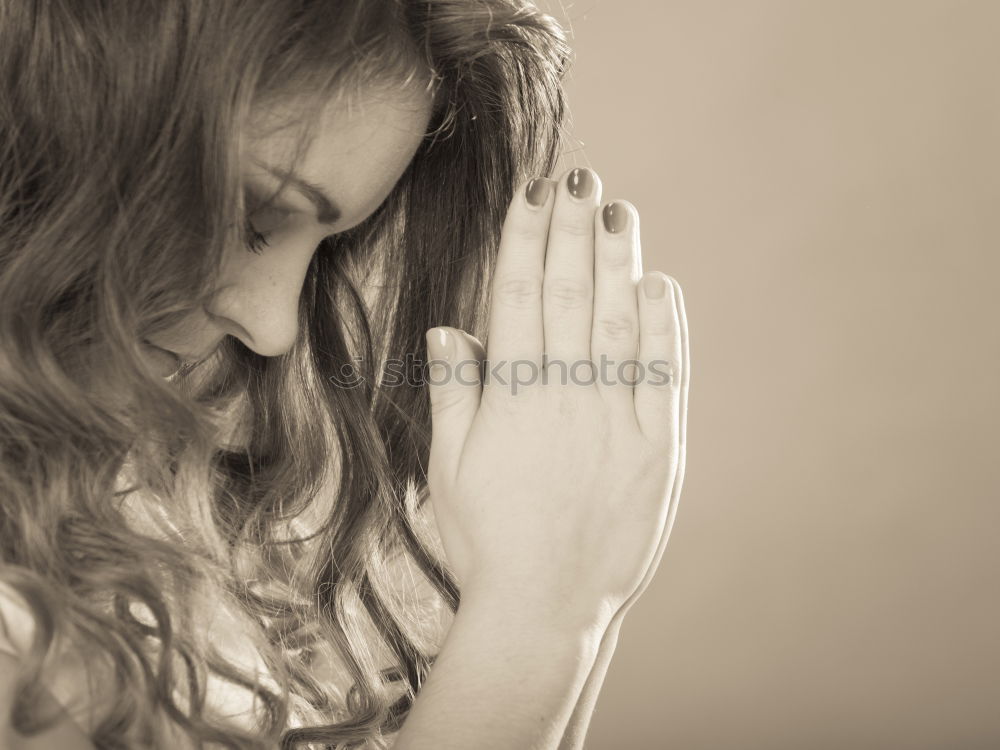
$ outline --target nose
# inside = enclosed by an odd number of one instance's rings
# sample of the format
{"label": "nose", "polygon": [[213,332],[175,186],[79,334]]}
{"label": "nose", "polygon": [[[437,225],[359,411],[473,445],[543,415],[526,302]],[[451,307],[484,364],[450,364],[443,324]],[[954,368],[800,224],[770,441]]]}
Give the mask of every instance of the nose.
{"label": "nose", "polygon": [[290,268],[288,264],[266,267],[256,264],[249,264],[216,290],[205,309],[225,332],[234,336],[259,355],[269,357],[282,355],[292,348],[298,333],[298,308],[307,264]]}

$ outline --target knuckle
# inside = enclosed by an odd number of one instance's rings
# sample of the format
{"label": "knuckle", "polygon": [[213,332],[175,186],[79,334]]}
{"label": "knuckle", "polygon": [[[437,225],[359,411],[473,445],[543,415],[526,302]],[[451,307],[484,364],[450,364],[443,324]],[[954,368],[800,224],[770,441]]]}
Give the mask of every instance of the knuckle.
{"label": "knuckle", "polygon": [[536,303],[540,297],[542,285],[541,279],[531,275],[521,275],[517,276],[510,276],[498,279],[495,288],[495,298],[501,303],[510,307],[519,308],[528,307]]}
{"label": "knuckle", "polygon": [[546,226],[537,222],[528,221],[522,218],[516,220],[510,221],[503,231],[508,235],[517,243],[533,243],[543,241]]}
{"label": "knuckle", "polygon": [[593,294],[592,287],[588,284],[574,279],[559,278],[545,280],[544,287],[545,298],[566,309],[577,309],[589,305]]}
{"label": "knuckle", "polygon": [[635,262],[635,245],[629,239],[623,238],[617,241],[607,241],[602,244],[601,251],[597,253],[598,260],[603,267],[618,270],[632,267]]}
{"label": "knuckle", "polygon": [[672,391],[676,391],[680,390],[681,382],[681,367],[680,363],[670,360],[664,360],[661,366],[661,370],[663,377],[665,387]]}
{"label": "knuckle", "polygon": [[644,335],[657,340],[664,340],[673,333],[674,324],[672,318],[665,315],[651,315],[644,321],[642,325]]}
{"label": "knuckle", "polygon": [[457,389],[453,388],[442,388],[437,391],[431,401],[431,412],[433,416],[441,414],[447,413],[457,408],[466,401],[466,395]]}
{"label": "knuckle", "polygon": [[551,395],[555,405],[555,411],[561,421],[571,423],[579,418],[582,408],[579,399],[575,398],[576,394],[573,389],[563,388],[557,388],[552,390]]}
{"label": "knuckle", "polygon": [[615,313],[613,314],[605,314],[597,318],[595,322],[595,329],[601,338],[612,341],[628,341],[636,335],[636,323],[631,316],[623,313]]}
{"label": "knuckle", "polygon": [[570,214],[563,213],[555,215],[552,221],[552,228],[555,232],[579,239],[592,238],[594,234],[592,219],[592,215],[580,215],[574,212]]}
{"label": "knuckle", "polygon": [[516,417],[529,416],[536,413],[538,398],[537,389],[523,386],[514,390],[509,383],[507,385],[495,384],[484,391],[483,402],[486,408],[498,416],[509,417]]}
{"label": "knuckle", "polygon": [[679,390],[680,384],[680,373],[678,363],[665,358],[656,358],[644,364],[647,370],[645,382],[658,389],[662,389],[669,392]]}

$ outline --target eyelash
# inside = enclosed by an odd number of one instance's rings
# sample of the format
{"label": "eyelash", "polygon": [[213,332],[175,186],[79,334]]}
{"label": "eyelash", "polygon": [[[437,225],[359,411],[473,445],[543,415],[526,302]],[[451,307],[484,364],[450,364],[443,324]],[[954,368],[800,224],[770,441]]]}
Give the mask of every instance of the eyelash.
{"label": "eyelash", "polygon": [[270,246],[266,235],[255,230],[248,218],[247,218],[244,225],[244,244],[247,250],[255,254],[263,254],[264,248]]}

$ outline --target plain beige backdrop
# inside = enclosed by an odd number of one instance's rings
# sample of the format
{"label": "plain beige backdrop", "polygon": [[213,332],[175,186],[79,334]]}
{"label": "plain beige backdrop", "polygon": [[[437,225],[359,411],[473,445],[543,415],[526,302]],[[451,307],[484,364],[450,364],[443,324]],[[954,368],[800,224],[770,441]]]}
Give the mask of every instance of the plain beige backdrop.
{"label": "plain beige backdrop", "polygon": [[593,166],[603,177],[606,198],[628,198],[641,212],[645,266],[677,277],[686,295],[693,363],[689,410],[687,475],[673,534],[656,578],[628,617],[589,733],[588,750],[864,750],[985,750],[1000,745],[1000,269],[1000,0],[569,0],[542,3],[572,28],[576,59],[568,87],[577,144],[564,155],[565,164]]}

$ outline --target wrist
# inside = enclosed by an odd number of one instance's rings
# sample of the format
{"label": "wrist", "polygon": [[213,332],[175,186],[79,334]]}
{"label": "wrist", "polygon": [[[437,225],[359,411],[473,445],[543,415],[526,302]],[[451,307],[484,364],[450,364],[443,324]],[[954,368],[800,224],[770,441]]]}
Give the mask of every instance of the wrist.
{"label": "wrist", "polygon": [[601,638],[596,629],[568,618],[551,616],[552,609],[525,606],[522,599],[499,596],[492,589],[469,588],[467,581],[462,587],[461,602],[426,682],[422,687],[394,746],[404,750],[439,750],[475,747],[484,750],[505,750],[509,748],[557,748],[599,653]]}
{"label": "wrist", "polygon": [[567,644],[595,657],[605,632],[612,619],[601,606],[586,607],[576,602],[568,602],[558,596],[526,591],[511,591],[506,587],[468,584],[462,588],[457,617],[477,621],[480,626],[510,632],[539,642]]}

